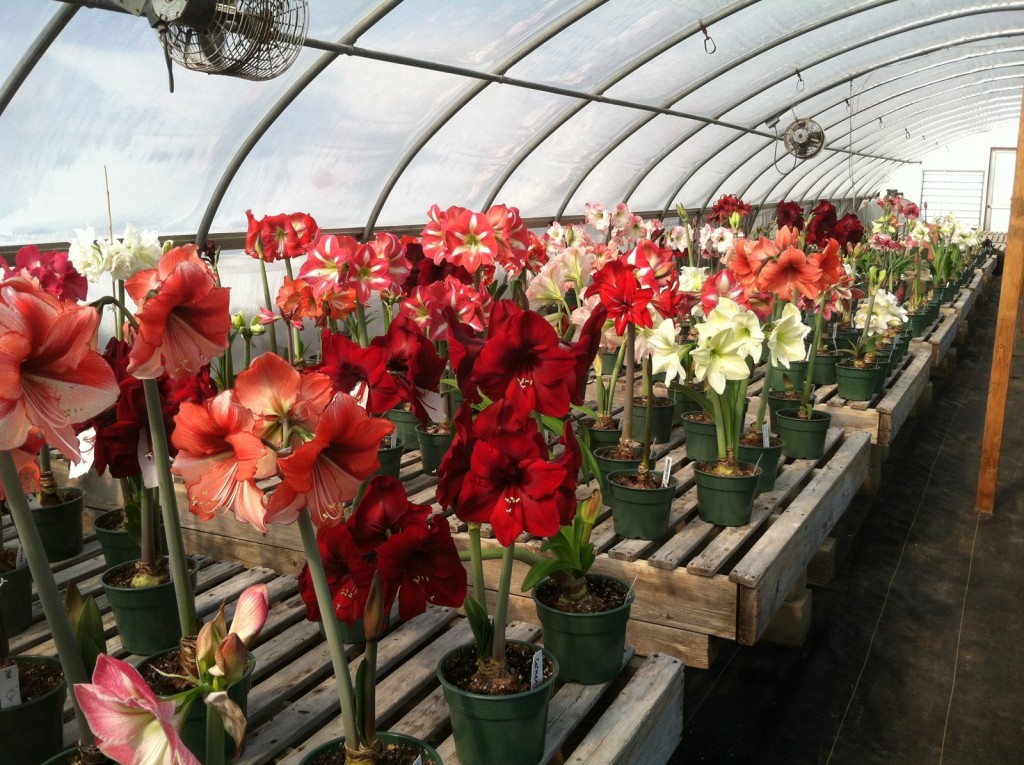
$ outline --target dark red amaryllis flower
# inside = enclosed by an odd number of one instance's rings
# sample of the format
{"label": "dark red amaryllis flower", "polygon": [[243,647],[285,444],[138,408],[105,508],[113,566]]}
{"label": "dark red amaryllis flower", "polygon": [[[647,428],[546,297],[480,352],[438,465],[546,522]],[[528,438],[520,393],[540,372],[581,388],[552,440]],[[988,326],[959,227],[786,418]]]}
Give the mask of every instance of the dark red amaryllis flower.
{"label": "dark red amaryllis flower", "polygon": [[374,550],[382,544],[392,535],[400,533],[413,525],[425,526],[427,517],[431,511],[430,506],[410,502],[403,484],[398,480],[390,476],[376,476],[372,480],[357,507],[347,522],[357,546],[365,553]]}
{"label": "dark red amaryllis flower", "polygon": [[347,337],[328,331],[323,334],[321,362],[311,369],[330,378],[333,390],[350,394],[360,401],[365,398],[365,407],[369,413],[381,415],[398,405],[402,400],[395,378],[388,372],[384,350],[374,345],[364,349]]}
{"label": "dark red amaryllis flower", "polygon": [[320,230],[315,220],[308,214],[300,212],[265,216],[258,221],[254,217],[251,210],[247,210],[248,229],[246,239],[245,252],[255,258],[261,258],[266,262],[273,262],[280,258],[294,258],[306,253],[320,235]]}
{"label": "dark red amaryllis flower", "polygon": [[[328,582],[336,618],[350,624],[363,617],[363,611],[375,568],[366,559],[355,543],[348,526],[341,524],[336,526],[317,529],[317,544]],[[303,567],[298,577],[298,587],[306,608],[308,621],[323,621],[307,566]]]}
{"label": "dark red amaryllis flower", "polygon": [[454,434],[452,444],[444,456],[437,472],[437,483],[436,498],[439,505],[443,508],[453,507],[457,504],[465,478],[470,468],[470,456],[473,440],[472,432],[474,428],[473,412],[471,408],[463,406],[454,417]]}
{"label": "dark red amaryllis flower", "polygon": [[864,238],[864,227],[858,216],[854,213],[849,213],[837,221],[834,231],[833,236],[838,241],[841,251],[845,252],[848,245],[856,245]]}
{"label": "dark red amaryllis flower", "polygon": [[797,231],[802,231],[805,223],[803,215],[803,209],[801,205],[794,201],[780,201],[777,207],[776,219],[778,228],[788,227]]}
{"label": "dark red amaryllis flower", "polygon": [[399,314],[392,322],[386,333],[371,340],[371,347],[379,347],[383,352],[387,369],[402,401],[412,404],[413,410],[424,423],[429,418],[421,400],[422,392],[437,391],[445,366],[445,361],[439,356],[433,343],[428,339],[419,326],[409,315]]}
{"label": "dark red amaryllis flower", "polygon": [[642,286],[633,267],[621,260],[612,260],[594,274],[593,281],[585,293],[586,298],[596,293],[600,295],[601,304],[607,309],[609,319],[613,320],[617,334],[623,335],[628,324],[632,323],[639,327],[653,327],[653,321],[648,307],[654,295],[654,290],[649,286]]}
{"label": "dark red amaryllis flower", "polygon": [[738,213],[742,216],[748,215],[751,210],[750,205],[744,202],[739,198],[733,195],[723,195],[714,204],[709,214],[706,215],[706,221],[715,225],[728,225],[730,218],[733,213]]}
{"label": "dark red amaryllis flower", "polygon": [[449,329],[449,338],[448,342],[449,356],[459,389],[464,398],[475,404],[480,400],[474,373],[477,361],[486,341],[470,328],[461,322],[453,309],[445,307]]}
{"label": "dark red amaryllis flower", "polygon": [[433,515],[426,523],[408,526],[399,533],[393,534],[377,549],[377,567],[381,575],[384,599],[384,614],[389,612],[397,591],[400,620],[408,620],[424,612],[428,603],[439,606],[458,607],[465,601],[467,587],[467,577],[451,535],[449,524],[443,515]]}
{"label": "dark red amaryllis flower", "polygon": [[565,416],[569,410],[570,397],[569,388],[574,380],[575,360],[560,346],[558,334],[545,319],[534,311],[524,311],[511,317],[489,338],[481,351],[472,375],[482,391],[493,400],[507,397],[525,411],[536,410],[540,413],[556,417]]}
{"label": "dark red amaryllis flower", "polygon": [[208,363],[194,376],[181,379],[177,381],[168,381],[168,399],[177,406],[186,401],[200,403],[217,395],[218,389],[211,375],[210,366]]}
{"label": "dark red amaryllis flower", "polygon": [[821,200],[814,209],[807,226],[806,237],[807,246],[814,246],[820,248],[824,248],[829,238],[833,237],[835,227],[837,223],[837,214],[833,205],[828,200]]}
{"label": "dark red amaryllis flower", "polygon": [[[108,470],[113,478],[126,478],[138,475],[141,471],[139,459],[140,439],[145,439],[144,452],[152,451],[146,401],[142,380],[126,375],[119,383],[120,393],[116,407],[91,421],[96,433],[94,449],[94,465],[98,475]],[[161,405],[166,433],[173,433],[178,404],[168,396],[168,381],[163,377],[159,383]],[[177,451],[173,444],[169,444],[170,456],[174,457]]]}
{"label": "dark red amaryllis flower", "polygon": [[604,324],[607,318],[607,309],[602,305],[597,305],[581,329],[579,336],[573,344],[562,343],[562,347],[567,350],[574,363],[573,376],[573,383],[569,386],[570,398],[571,403],[579,405],[583,404],[584,389],[590,367],[593,363],[601,342]]}
{"label": "dark red amaryllis flower", "polygon": [[470,462],[470,470],[464,480],[456,509],[458,516],[468,522],[491,522],[497,541],[508,547],[524,530],[535,536],[549,536],[558,532],[564,512],[564,496],[560,489],[567,482],[565,463],[547,460],[547,449],[535,439],[528,436],[475,441]]}

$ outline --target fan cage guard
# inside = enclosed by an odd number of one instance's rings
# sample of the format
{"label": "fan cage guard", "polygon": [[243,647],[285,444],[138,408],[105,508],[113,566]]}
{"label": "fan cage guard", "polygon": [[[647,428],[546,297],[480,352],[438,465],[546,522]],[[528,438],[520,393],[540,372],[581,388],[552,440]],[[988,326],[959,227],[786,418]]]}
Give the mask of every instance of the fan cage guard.
{"label": "fan cage guard", "polygon": [[308,27],[308,9],[306,0],[235,0],[231,2],[217,2],[213,21],[202,29],[179,25],[170,26],[166,35],[166,41],[172,60],[184,67],[194,71],[232,76],[252,80],[268,80],[281,74],[293,63],[303,45]]}
{"label": "fan cage guard", "polygon": [[[793,122],[786,130],[783,136],[784,145],[787,151],[798,158],[806,159],[816,156],[824,148],[824,132],[818,123],[806,118],[802,118]],[[799,131],[807,133],[806,141],[796,141],[796,135]]]}

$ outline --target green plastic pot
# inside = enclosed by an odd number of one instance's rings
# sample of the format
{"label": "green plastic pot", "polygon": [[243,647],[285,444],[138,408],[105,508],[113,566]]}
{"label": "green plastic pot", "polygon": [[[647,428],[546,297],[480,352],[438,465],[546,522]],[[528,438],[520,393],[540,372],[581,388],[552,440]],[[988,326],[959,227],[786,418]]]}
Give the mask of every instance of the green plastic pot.
{"label": "green plastic pot", "polygon": [[[769,391],[768,394],[768,404],[769,424],[772,432],[778,434],[777,411],[799,407],[800,403],[800,397],[794,398],[785,397],[781,394]],[[811,402],[813,403],[816,397],[812,393]]]}
{"label": "green plastic pot", "polygon": [[891,360],[891,356],[878,354],[876,356],[877,361],[876,363],[877,367],[874,393],[882,393],[884,389],[889,376],[892,364]]}
{"label": "green plastic pot", "polygon": [[612,491],[607,478],[611,473],[619,471],[635,471],[641,463],[641,458],[623,460],[610,458],[608,455],[616,449],[617,445],[598,448],[594,453],[595,459],[601,471],[601,488],[606,503],[610,503]]}
{"label": "green plastic pot", "polygon": [[588,581],[603,580],[617,583],[626,594],[625,602],[615,609],[594,613],[569,613],[549,606],[538,599],[535,588],[532,594],[538,617],[543,628],[544,648],[551,652],[559,663],[559,680],[577,682],[587,685],[602,684],[615,678],[621,670],[627,623],[635,593],[626,581],[598,574],[587,574]]}
{"label": "green plastic pot", "polygon": [[503,696],[490,696],[467,692],[450,683],[445,672],[453,662],[464,655],[476,656],[475,646],[463,646],[448,653],[439,661],[437,672],[449,708],[456,751],[461,762],[494,765],[538,765],[543,758],[550,698],[558,672],[557,659],[545,650],[545,657],[554,664],[555,672],[546,680],[529,691]]}
{"label": "green plastic pot", "polygon": [[386,416],[391,422],[395,424],[399,440],[404,444],[405,451],[412,450],[417,448],[417,443],[416,428],[421,424],[419,419],[413,411],[400,408],[395,408],[387,412]]}
{"label": "green plastic pot", "polygon": [[9,638],[24,631],[32,622],[32,579],[28,564],[24,562],[21,566],[0,575],[4,582],[0,594],[0,614],[6,633]]}
{"label": "green plastic pot", "polygon": [[[101,518],[112,517],[122,511],[116,510],[110,510],[96,517],[92,524],[101,548],[107,568],[112,568],[123,563],[139,559],[141,554],[140,547],[126,530],[122,528],[114,529],[103,528],[98,522]],[[158,534],[157,541],[159,550],[164,554],[166,553],[166,540],[163,530],[162,520],[158,520]]]}
{"label": "green plastic pot", "polygon": [[686,415],[682,417],[685,436],[686,455],[692,461],[706,461],[718,459],[718,446],[715,423],[695,420]]}
{"label": "green plastic pot", "polygon": [[443,460],[453,441],[454,436],[453,432],[443,433],[429,433],[424,431],[422,426],[417,425],[416,430],[416,437],[420,448],[423,473],[430,475],[434,475]]}
{"label": "green plastic pot", "polygon": [[753,446],[741,443],[738,446],[737,458],[742,462],[758,465],[762,470],[757,486],[757,493],[764,493],[774,489],[778,471],[778,466],[782,456],[783,440],[774,436],[770,441],[771,445],[767,447],[759,446]]}
{"label": "green plastic pot", "polygon": [[[197,698],[189,709],[179,731],[182,741],[201,763],[206,763],[206,705],[201,698]],[[228,697],[238,705],[244,716],[247,712],[247,700],[251,688],[252,676],[256,663],[255,658],[251,653],[244,674],[227,688]],[[232,738],[225,732],[224,739],[225,762],[229,762],[236,752],[236,745]],[[177,643],[173,648],[159,652],[141,662],[140,669],[160,657],[172,651],[178,651]]]}
{"label": "green plastic pot", "polygon": [[618,476],[635,475],[636,469],[623,471],[614,472],[607,476],[612,499],[608,502],[612,510],[614,530],[616,534],[627,538],[649,540],[657,540],[663,538],[668,532],[671,507],[678,482],[677,477],[671,476],[667,486],[661,486],[662,472],[650,472],[659,486],[655,488],[640,488],[627,486],[616,483],[614,479]]}
{"label": "green plastic pot", "polygon": [[[670,441],[675,411],[675,401],[667,397],[655,397],[652,409],[652,443],[664,444]],[[647,406],[637,403],[635,399],[632,407],[633,421],[633,433],[638,440],[642,440],[647,420]]]}
{"label": "green plastic pot", "polygon": [[801,390],[804,384],[808,365],[807,361],[799,360],[797,361],[791,361],[789,368],[769,366],[768,376],[770,389],[774,391],[783,391],[787,389],[785,382],[786,378],[788,377],[792,389]]}
{"label": "green plastic pot", "polygon": [[[403,734],[384,732],[376,732],[377,738],[386,747],[390,745],[400,745],[419,749],[419,753],[422,758],[423,765],[443,765],[441,758],[433,748],[424,742]],[[331,740],[315,748],[300,760],[300,765],[314,765],[320,756],[333,752],[344,753],[345,736]]]}
{"label": "green plastic pot", "polygon": [[401,460],[405,450],[405,445],[400,437],[394,447],[379,448],[377,453],[380,466],[371,476],[383,475],[392,477],[396,479],[400,479],[401,464]]}
{"label": "green plastic pot", "polygon": [[694,478],[697,488],[698,510],[699,515],[704,521],[721,526],[743,526],[749,524],[752,515],[753,503],[762,469],[746,463],[746,467],[755,468],[751,475],[718,475],[711,471],[715,463],[698,463],[694,468]]}
{"label": "green plastic pot", "polygon": [[922,309],[908,314],[912,337],[916,338],[922,336],[926,327],[928,326],[928,313]]}
{"label": "green plastic pot", "polygon": [[83,548],[83,532],[82,519],[85,491],[76,487],[57,489],[62,501],[57,504],[44,507],[33,507],[32,515],[40,536],[47,559],[50,563],[65,560],[81,553]]}
{"label": "green plastic pot", "polygon": [[696,411],[701,411],[701,405],[682,392],[686,389],[693,389],[693,387],[673,381],[669,387],[669,392],[675,403],[674,412],[674,421],[677,423],[682,423],[682,418],[685,413]]}
{"label": "green plastic pot", "polygon": [[[618,355],[618,350],[614,351],[601,351],[602,376],[610,376],[613,372]],[[619,367],[620,375],[624,368],[624,361]]]}
{"label": "green plastic pot", "polygon": [[606,446],[614,446],[619,443],[621,436],[621,427],[617,426],[611,429],[594,429],[592,420],[587,420],[580,424],[580,428],[586,430],[589,436],[589,441],[591,452]]}
{"label": "green plastic pot", "polygon": [[837,350],[849,350],[856,341],[862,331],[854,327],[839,328],[836,333],[836,341],[835,346]]}
{"label": "green plastic pot", "polygon": [[873,397],[878,373],[878,364],[872,365],[861,368],[854,367],[851,362],[845,361],[837,364],[837,387],[839,396],[850,401],[868,401]]}
{"label": "green plastic pot", "polygon": [[[64,705],[67,694],[67,684],[63,680],[58,686],[37,699],[17,706],[0,709],[0,760],[6,765],[37,765],[63,751],[63,727]],[[42,664],[60,666],[58,658],[43,656],[17,656],[12,658],[19,667],[31,664]]]}
{"label": "green plastic pot", "polygon": [[812,382],[816,385],[834,384],[836,381],[836,374],[835,369],[838,362],[845,356],[838,352],[833,352],[828,354],[818,354],[816,357],[812,377]]}
{"label": "green plastic pot", "polygon": [[[173,581],[146,588],[134,588],[113,586],[108,583],[108,578],[117,570],[133,563],[129,562],[107,570],[101,578],[101,583],[116,620],[118,631],[124,650],[131,654],[150,656],[176,647],[180,641],[181,635]],[[190,573],[193,592],[196,588],[197,576],[196,566],[192,565]]]}
{"label": "green plastic pot", "polygon": [[799,409],[790,409],[777,411],[778,434],[784,441],[782,453],[788,457],[798,459],[820,459],[824,453],[824,446],[832,416],[825,412],[813,411],[810,419],[803,419],[798,416]]}

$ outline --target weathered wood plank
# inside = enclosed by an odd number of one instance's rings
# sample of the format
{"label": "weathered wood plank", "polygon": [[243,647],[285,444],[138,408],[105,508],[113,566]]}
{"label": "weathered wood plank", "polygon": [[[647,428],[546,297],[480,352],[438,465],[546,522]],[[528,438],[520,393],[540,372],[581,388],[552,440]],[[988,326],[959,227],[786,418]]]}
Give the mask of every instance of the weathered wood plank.
{"label": "weathered wood plank", "polygon": [[908,354],[913,358],[897,382],[878,406],[880,417],[878,437],[874,441],[881,446],[888,446],[892,444],[904,422],[907,420],[930,381],[931,358],[927,354],[916,352]]}

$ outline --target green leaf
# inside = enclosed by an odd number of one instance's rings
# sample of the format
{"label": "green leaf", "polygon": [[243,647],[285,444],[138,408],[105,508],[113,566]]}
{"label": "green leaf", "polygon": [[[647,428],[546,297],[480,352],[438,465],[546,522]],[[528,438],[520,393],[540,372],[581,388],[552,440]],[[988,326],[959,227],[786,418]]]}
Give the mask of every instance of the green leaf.
{"label": "green leaf", "polygon": [[546,415],[541,415],[541,421],[544,427],[556,435],[561,436],[563,433],[565,425],[564,421],[558,418]]}
{"label": "green leaf", "polygon": [[594,410],[588,407],[581,405],[571,404],[571,410],[580,414],[582,414],[595,421],[599,419],[600,415]]}
{"label": "green leaf", "polygon": [[494,626],[493,621],[488,615],[486,610],[472,597],[468,597],[464,603],[465,612],[476,640],[478,660],[490,659],[492,654],[492,642]]}
{"label": "green leaf", "polygon": [[547,577],[558,571],[570,570],[574,567],[559,559],[555,558],[550,558],[534,564],[524,578],[521,589],[525,592],[531,590]]}
{"label": "green leaf", "polygon": [[367,744],[363,733],[364,729],[363,722],[364,708],[363,710],[364,688],[366,681],[366,662],[362,661],[358,667],[355,680],[354,697],[354,709],[356,726],[356,730],[360,741],[363,745]]}

